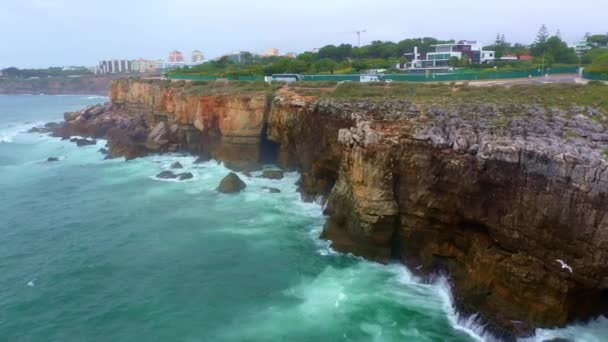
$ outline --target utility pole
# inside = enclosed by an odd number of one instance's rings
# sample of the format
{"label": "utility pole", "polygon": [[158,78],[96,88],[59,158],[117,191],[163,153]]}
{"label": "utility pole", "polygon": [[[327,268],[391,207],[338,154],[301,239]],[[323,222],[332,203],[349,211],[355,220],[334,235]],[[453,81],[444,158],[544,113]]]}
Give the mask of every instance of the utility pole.
{"label": "utility pole", "polygon": [[366,33],[368,31],[364,30],[359,30],[354,32],[357,34],[358,40],[358,47],[361,47],[361,35],[362,33]]}
{"label": "utility pole", "polygon": [[545,57],[546,51],[543,51],[542,61],[541,66],[541,76],[544,76],[545,70],[544,66],[545,64]]}

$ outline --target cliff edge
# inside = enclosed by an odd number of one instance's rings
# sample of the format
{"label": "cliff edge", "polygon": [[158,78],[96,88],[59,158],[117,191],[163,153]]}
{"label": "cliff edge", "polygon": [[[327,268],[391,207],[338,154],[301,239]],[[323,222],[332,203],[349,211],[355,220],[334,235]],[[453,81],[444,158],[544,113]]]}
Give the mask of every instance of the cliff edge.
{"label": "cliff edge", "polygon": [[[562,326],[569,322],[608,313],[608,134],[606,130],[608,85],[548,85],[478,88],[461,85],[338,85],[282,86],[261,84],[151,81],[134,79],[113,81],[110,90],[112,103],[66,114],[66,122],[53,130],[56,136],[86,135],[108,139],[110,155],[134,158],[149,153],[184,151],[210,155],[236,170],[251,170],[266,162],[301,171],[300,188],[305,199],[326,198],[328,219],[321,237],[331,240],[333,248],[381,262],[398,259],[424,275],[449,273],[458,309],[466,313],[478,313],[504,340],[531,334],[535,327]],[[557,259],[569,264],[573,271],[562,268]]]}

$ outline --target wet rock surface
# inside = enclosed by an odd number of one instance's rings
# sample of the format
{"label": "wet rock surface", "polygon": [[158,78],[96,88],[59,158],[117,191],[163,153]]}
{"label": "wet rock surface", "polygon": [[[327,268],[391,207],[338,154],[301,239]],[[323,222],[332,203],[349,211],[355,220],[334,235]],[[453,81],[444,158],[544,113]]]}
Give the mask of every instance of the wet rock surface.
{"label": "wet rock surface", "polygon": [[164,179],[174,179],[178,177],[174,172],[170,171],[163,171],[155,176],[157,177],[155,178]]}
{"label": "wet rock surface", "polygon": [[247,186],[238,176],[236,173],[232,172],[222,179],[217,189],[219,192],[226,193],[237,193],[245,189]]}
{"label": "wet rock surface", "polygon": [[174,173],[173,171],[168,170],[164,171],[163,171],[156,175],[156,178],[163,179],[176,179],[181,181],[186,180],[188,180],[194,178],[193,174],[189,172],[181,173]]}
{"label": "wet rock surface", "polygon": [[201,164],[211,160],[212,158],[211,154],[207,152],[203,152],[200,156],[198,156],[196,160],[192,163],[197,164]]}
{"label": "wet rock surface", "polygon": [[84,138],[73,138],[69,141],[76,143],[76,145],[80,147],[85,146],[92,145],[96,145],[97,141]]}
{"label": "wet rock surface", "polygon": [[283,179],[284,177],[284,172],[280,170],[264,170],[261,176],[263,178],[278,180]]}
{"label": "wet rock surface", "polygon": [[194,177],[192,173],[188,172],[184,172],[186,173],[182,173],[178,174],[178,178],[180,181],[184,180],[188,180],[193,178]]}

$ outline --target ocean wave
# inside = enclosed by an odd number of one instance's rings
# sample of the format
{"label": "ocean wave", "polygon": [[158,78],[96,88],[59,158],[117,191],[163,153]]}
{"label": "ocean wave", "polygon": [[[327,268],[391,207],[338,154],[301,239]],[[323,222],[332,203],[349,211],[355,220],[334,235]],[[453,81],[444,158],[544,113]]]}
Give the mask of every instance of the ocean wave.
{"label": "ocean wave", "polygon": [[18,123],[9,124],[3,127],[0,127],[0,143],[12,143],[16,137],[20,134],[25,133],[30,129],[34,127],[39,126],[44,123],[40,121],[34,121],[36,122]]}
{"label": "ocean wave", "polygon": [[100,99],[107,99],[107,97],[105,96],[101,96],[93,95],[95,96],[90,96],[82,98],[83,99],[87,100]]}

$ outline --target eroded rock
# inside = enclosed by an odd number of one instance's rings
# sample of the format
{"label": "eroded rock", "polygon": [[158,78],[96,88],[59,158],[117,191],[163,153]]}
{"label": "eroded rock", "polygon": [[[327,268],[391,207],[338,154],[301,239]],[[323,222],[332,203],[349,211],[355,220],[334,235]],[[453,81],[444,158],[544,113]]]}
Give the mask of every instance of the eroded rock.
{"label": "eroded rock", "polygon": [[219,185],[217,189],[219,192],[226,193],[237,193],[245,189],[247,186],[238,176],[236,173],[232,172],[227,175],[227,176],[223,178]]}

